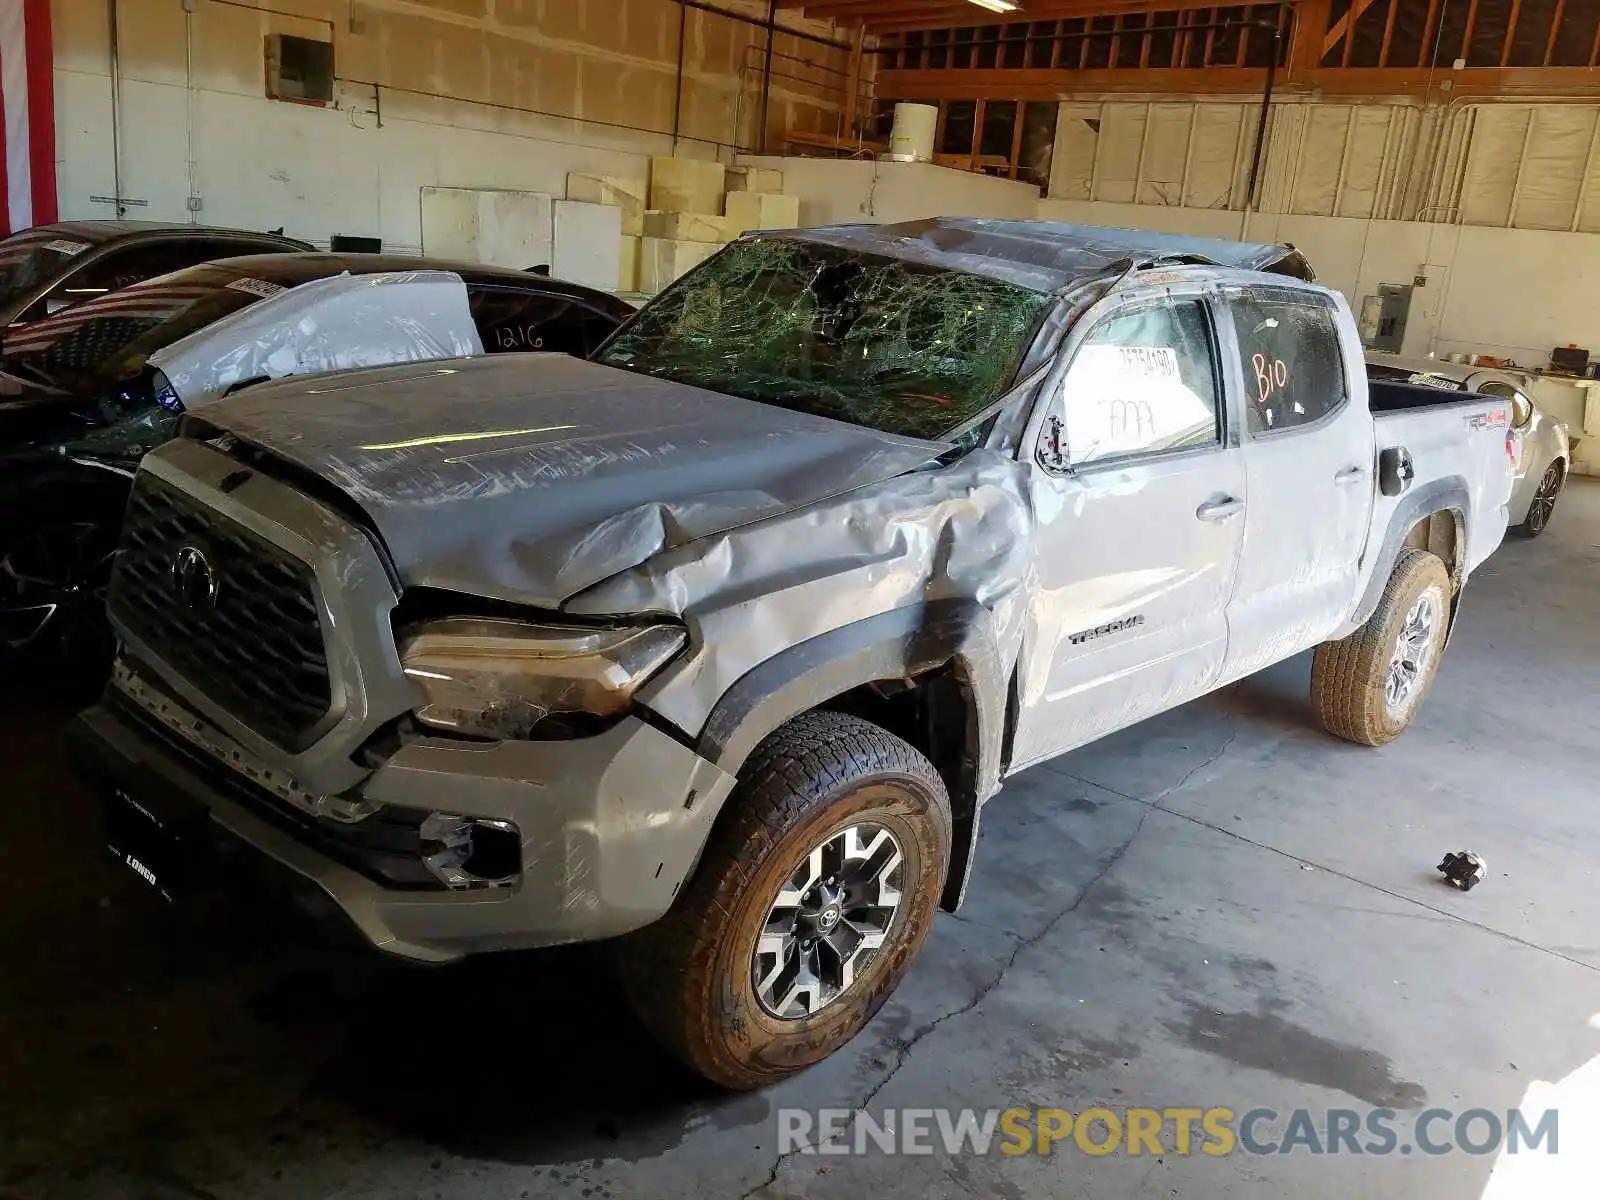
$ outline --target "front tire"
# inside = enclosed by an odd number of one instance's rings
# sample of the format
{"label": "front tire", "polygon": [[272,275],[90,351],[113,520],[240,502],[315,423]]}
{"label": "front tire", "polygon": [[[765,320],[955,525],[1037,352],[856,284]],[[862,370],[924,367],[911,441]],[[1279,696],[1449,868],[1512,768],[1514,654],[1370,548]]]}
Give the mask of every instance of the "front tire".
{"label": "front tire", "polygon": [[31,684],[70,694],[87,694],[103,686],[115,651],[115,640],[106,612],[106,595],[128,490],[123,482],[47,477],[7,488],[0,496],[0,660],[9,673],[25,677]]}
{"label": "front tire", "polygon": [[1315,651],[1311,681],[1311,699],[1324,729],[1338,737],[1361,745],[1380,746],[1396,738],[1409,723],[1434,679],[1442,653],[1449,620],[1450,578],[1440,557],[1416,548],[1402,549],[1376,609],[1362,627],[1339,641],[1322,643]]}
{"label": "front tire", "polygon": [[691,882],[668,915],[620,944],[625,989],[641,1019],[667,1048],[705,1078],[731,1089],[752,1089],[776,1082],[829,1056],[860,1032],[897,987],[928,934],[950,857],[951,813],[947,790],[932,764],[909,744],[865,720],[831,711],[799,715],[768,737],[752,754]]}

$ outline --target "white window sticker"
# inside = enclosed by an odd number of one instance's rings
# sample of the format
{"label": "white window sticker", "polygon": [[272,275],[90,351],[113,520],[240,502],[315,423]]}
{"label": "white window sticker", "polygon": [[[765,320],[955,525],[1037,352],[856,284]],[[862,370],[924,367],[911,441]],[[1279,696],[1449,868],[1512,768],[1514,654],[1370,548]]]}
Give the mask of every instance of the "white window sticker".
{"label": "white window sticker", "polygon": [[1159,449],[1178,444],[1215,425],[1212,407],[1182,383],[1176,349],[1169,347],[1087,345],[1081,348],[1063,385],[1068,445],[1074,461],[1079,462],[1120,454]]}
{"label": "white window sticker", "polygon": [[226,287],[258,296],[262,298],[269,298],[287,290],[281,285],[252,278],[241,278],[229,282]]}
{"label": "white window sticker", "polygon": [[74,256],[90,248],[91,244],[67,239],[57,239],[44,243],[43,248],[67,256]]}

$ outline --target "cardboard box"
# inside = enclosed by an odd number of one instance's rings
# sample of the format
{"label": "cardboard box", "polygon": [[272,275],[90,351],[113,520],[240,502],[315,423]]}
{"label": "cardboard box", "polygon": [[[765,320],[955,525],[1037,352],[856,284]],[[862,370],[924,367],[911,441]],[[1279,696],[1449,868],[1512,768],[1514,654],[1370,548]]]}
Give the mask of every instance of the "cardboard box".
{"label": "cardboard box", "polygon": [[567,200],[618,206],[622,211],[622,231],[624,235],[639,236],[643,233],[642,225],[648,188],[644,179],[571,173],[567,177]]}
{"label": "cardboard box", "polygon": [[644,220],[644,236],[661,239],[706,242],[719,244],[731,240],[736,234],[730,231],[730,223],[725,216],[689,212],[657,211],[647,211]]}
{"label": "cardboard box", "polygon": [[792,229],[800,226],[799,197],[763,193],[731,191],[727,194],[725,223],[731,235],[736,237],[751,229]]}
{"label": "cardboard box", "polygon": [[738,191],[766,194],[774,194],[781,193],[783,189],[783,172],[775,169],[755,167],[731,167],[726,169],[725,177],[727,193]]}
{"label": "cardboard box", "polygon": [[673,281],[717,252],[719,245],[707,242],[656,238],[647,236],[641,240],[640,249],[638,290],[648,294],[658,293]]}
{"label": "cardboard box", "polygon": [[623,293],[632,293],[639,290],[640,252],[641,237],[625,235],[620,238],[619,276],[616,290]]}
{"label": "cardboard box", "polygon": [[718,214],[722,212],[725,187],[725,169],[720,162],[666,157],[652,158],[648,208],[652,210]]}

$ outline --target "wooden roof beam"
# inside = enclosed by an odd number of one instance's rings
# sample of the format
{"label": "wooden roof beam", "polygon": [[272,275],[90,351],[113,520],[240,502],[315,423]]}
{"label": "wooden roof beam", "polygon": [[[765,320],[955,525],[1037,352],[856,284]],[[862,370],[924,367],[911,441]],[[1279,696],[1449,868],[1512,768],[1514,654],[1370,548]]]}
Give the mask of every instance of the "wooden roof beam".
{"label": "wooden roof beam", "polygon": [[[1195,0],[1027,0],[1026,9],[1008,13],[994,13],[964,0],[812,0],[800,4],[791,1],[785,7],[800,7],[806,17],[825,18],[848,24],[861,23],[874,33],[896,33],[938,28],[959,28],[1106,15],[1182,11],[1214,7]],[[1285,6],[1292,6],[1296,0],[1285,0]]]}
{"label": "wooden roof beam", "polygon": [[[897,69],[880,72],[876,97],[883,101],[912,100],[922,102],[969,99],[1050,101],[1097,94],[1259,96],[1265,79],[1265,68],[1224,67],[1199,68],[1054,70],[1048,69]],[[1600,72],[1588,67],[1551,67],[1547,68],[1471,68],[1453,73],[1453,96],[1533,99],[1560,95],[1600,99]],[[1422,67],[1353,68],[1316,68],[1283,83],[1282,94],[1371,99],[1401,96],[1438,97],[1433,73]]]}
{"label": "wooden roof beam", "polygon": [[868,29],[875,34],[888,35],[942,28],[1013,24],[1020,20],[1043,20],[1206,10],[1217,7],[1216,0],[1081,0],[1057,0],[1046,7],[1037,0],[1025,18],[987,19],[973,20],[960,15],[948,18],[911,17],[881,18],[867,22]]}

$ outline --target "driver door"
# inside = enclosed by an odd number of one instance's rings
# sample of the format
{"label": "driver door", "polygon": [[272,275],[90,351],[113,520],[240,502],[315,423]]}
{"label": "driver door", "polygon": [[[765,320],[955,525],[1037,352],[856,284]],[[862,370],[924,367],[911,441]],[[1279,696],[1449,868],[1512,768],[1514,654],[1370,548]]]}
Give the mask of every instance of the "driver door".
{"label": "driver door", "polygon": [[1227,647],[1226,605],[1233,585],[1244,522],[1245,474],[1230,416],[1213,304],[1208,289],[1151,289],[1119,295],[1086,314],[1068,367],[1048,398],[1037,436],[1031,491],[1038,526],[1036,578],[1019,681],[1021,696],[1014,762],[1017,767],[1058,754],[1208,691],[1220,673]]}

